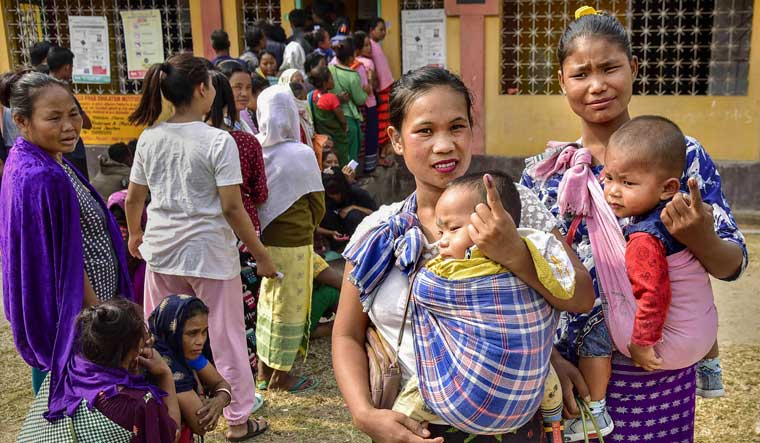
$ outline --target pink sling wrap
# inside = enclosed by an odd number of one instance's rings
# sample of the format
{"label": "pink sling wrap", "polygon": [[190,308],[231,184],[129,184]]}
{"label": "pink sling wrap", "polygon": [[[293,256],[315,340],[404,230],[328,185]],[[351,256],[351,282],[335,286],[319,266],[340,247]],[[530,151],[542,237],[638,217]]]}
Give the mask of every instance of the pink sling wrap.
{"label": "pink sling wrap", "polygon": [[[625,259],[626,242],[617,219],[605,200],[603,191],[591,168],[592,156],[588,150],[575,143],[549,142],[547,157],[534,166],[533,175],[540,180],[545,180],[557,173],[562,173],[562,178],[558,190],[558,202],[560,215],[570,214],[583,217],[586,222],[602,299],[605,319],[613,342],[618,351],[629,357],[628,345],[631,339],[636,311],[636,301],[626,272]],[[663,360],[663,369],[681,369],[692,365],[704,357],[711,347],[717,335],[717,311],[714,305],[712,290],[707,272],[687,249],[667,257],[672,291],[672,298],[661,340],[654,348]]]}

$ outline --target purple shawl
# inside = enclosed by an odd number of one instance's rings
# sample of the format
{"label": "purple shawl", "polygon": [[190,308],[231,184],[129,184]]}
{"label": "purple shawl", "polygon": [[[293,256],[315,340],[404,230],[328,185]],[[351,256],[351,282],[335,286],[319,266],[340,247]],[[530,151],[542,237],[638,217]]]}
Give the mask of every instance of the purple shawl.
{"label": "purple shawl", "polygon": [[87,401],[87,406],[91,411],[94,407],[96,399],[101,392],[105,395],[106,400],[118,394],[120,387],[150,392],[159,405],[163,403],[162,398],[168,396],[166,392],[148,382],[142,375],[130,374],[126,369],[101,366],[88,360],[77,353],[69,361],[65,385],[65,393],[63,399],[66,415],[72,416],[83,399]]}
{"label": "purple shawl", "polygon": [[[18,352],[29,366],[50,372],[50,394],[46,416],[50,420],[61,417],[64,409],[64,378],[74,339],[75,319],[82,307],[84,282],[84,254],[77,196],[66,172],[56,161],[39,147],[19,137],[10,151],[4,170],[0,192],[0,252],[2,260],[4,310],[11,327]],[[123,296],[131,300],[133,296],[126,265],[126,253],[118,226],[98,194],[76,169],[72,167],[81,181],[88,189],[107,215],[109,235],[120,264],[120,290]]]}

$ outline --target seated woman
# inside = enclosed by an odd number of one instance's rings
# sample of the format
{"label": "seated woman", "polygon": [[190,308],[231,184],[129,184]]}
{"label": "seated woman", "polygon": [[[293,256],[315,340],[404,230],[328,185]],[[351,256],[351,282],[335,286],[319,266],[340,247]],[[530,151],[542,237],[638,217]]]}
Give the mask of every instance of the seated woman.
{"label": "seated woman", "polygon": [[378,209],[377,205],[367,191],[356,185],[350,185],[345,176],[337,166],[323,171],[322,178],[325,189],[325,195],[326,213],[317,230],[318,234],[326,236],[329,240],[331,249],[336,251],[341,250],[350,236],[354,234],[358,225],[363,221],[366,216]]}
{"label": "seated woman", "polygon": [[[170,295],[163,300],[151,314],[148,320],[150,331],[155,341],[155,347],[169,366],[175,386],[181,414],[181,436],[179,442],[188,443],[193,441],[192,434],[203,435],[215,428],[222,411],[231,402],[231,388],[229,382],[225,381],[214,366],[208,338],[208,308],[199,298],[185,295]],[[241,437],[227,439],[232,442],[243,441],[265,432],[269,428],[266,420],[247,421],[247,433]],[[264,400],[257,396],[258,406],[254,406],[255,411]]]}
{"label": "seated woman", "polygon": [[[51,422],[42,415],[46,411],[51,377],[46,378],[28,413],[18,438],[18,442],[53,443],[83,441],[99,441],[113,443],[168,443],[175,442],[180,415],[171,371],[158,352],[146,346],[149,337],[145,329],[142,308],[119,296],[93,307],[86,308],[77,316],[75,352],[67,364],[65,379],[64,417]],[[157,384],[152,385],[138,372],[144,369]]]}

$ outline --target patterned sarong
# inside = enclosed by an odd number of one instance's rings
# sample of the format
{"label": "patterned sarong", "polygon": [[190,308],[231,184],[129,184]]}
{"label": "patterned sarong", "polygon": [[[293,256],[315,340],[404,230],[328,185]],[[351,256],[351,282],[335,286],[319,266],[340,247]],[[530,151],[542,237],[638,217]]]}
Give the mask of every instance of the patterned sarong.
{"label": "patterned sarong", "polygon": [[268,246],[267,249],[275,265],[284,274],[282,279],[262,278],[257,311],[256,345],[259,358],[269,367],[281,371],[289,371],[292,367],[299,350],[305,355],[308,347],[309,327],[309,319],[313,278],[313,254],[312,244],[298,247],[278,247]]}
{"label": "patterned sarong", "polygon": [[542,296],[505,269],[483,258],[476,266],[496,266],[500,270],[490,275],[454,280],[437,275],[436,267],[450,265],[437,259],[419,271],[413,285],[413,331],[420,390],[427,406],[447,423],[472,434],[499,434],[517,429],[529,422],[536,412],[543,398],[544,381],[549,370],[549,361],[558,315]]}
{"label": "patterned sarong", "polygon": [[382,90],[377,93],[377,100],[378,104],[376,108],[378,115],[378,146],[382,147],[390,141],[389,137],[387,133],[387,129],[390,125],[390,108],[389,104],[391,85],[385,89]]}
{"label": "patterned sarong", "polygon": [[604,438],[608,442],[625,442],[690,443],[694,442],[694,434],[696,399],[696,365],[677,370],[665,370],[649,372],[634,366],[633,362],[619,353],[613,354],[612,371],[607,394],[607,408],[616,425],[613,433]]}

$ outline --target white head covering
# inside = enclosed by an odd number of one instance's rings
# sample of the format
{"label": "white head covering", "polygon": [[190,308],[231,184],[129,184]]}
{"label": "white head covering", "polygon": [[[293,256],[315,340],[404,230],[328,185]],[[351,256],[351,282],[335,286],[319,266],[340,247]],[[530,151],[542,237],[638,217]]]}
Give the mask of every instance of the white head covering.
{"label": "white head covering", "polygon": [[[312,139],[314,135],[314,129],[311,117],[308,108],[309,108],[307,100],[300,100],[294,97],[299,116],[301,126],[304,131],[306,139],[306,144],[310,147],[312,147]],[[288,69],[283,71],[279,78],[279,85],[283,85],[289,87],[293,77],[296,73],[300,73],[303,76],[302,72],[296,69]]]}
{"label": "white head covering", "polygon": [[300,142],[300,121],[295,101],[289,86],[276,85],[265,89],[258,97],[257,106],[257,114],[260,132],[256,136],[262,146],[269,198],[258,210],[262,230],[276,218],[282,214],[303,196],[310,193],[323,191],[320,170],[313,150]]}
{"label": "white head covering", "polygon": [[298,42],[292,41],[286,46],[284,51],[282,67],[286,68],[293,68],[297,69],[303,73],[306,56],[304,49]]}
{"label": "white head covering", "polygon": [[303,78],[303,74],[299,70],[294,68],[290,68],[283,71],[280,76],[278,84],[288,86],[291,82],[293,76],[297,73],[301,73],[301,74]]}

